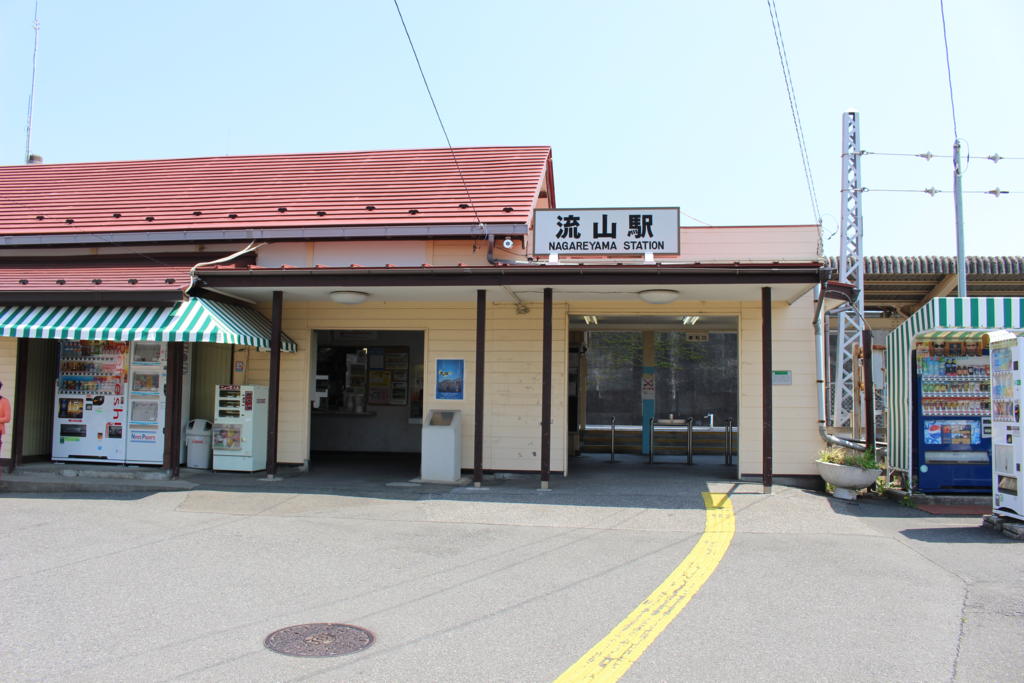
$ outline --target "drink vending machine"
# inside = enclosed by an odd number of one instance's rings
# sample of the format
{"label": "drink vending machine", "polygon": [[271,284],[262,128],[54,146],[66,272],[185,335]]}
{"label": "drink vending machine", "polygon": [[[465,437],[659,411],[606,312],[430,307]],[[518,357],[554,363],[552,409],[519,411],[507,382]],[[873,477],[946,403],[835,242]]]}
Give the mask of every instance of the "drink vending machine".
{"label": "drink vending machine", "polygon": [[213,470],[255,472],[266,468],[267,425],[267,387],[256,385],[216,385],[215,416],[212,431]]}
{"label": "drink vending machine", "polygon": [[127,342],[79,340],[63,340],[60,344],[60,355],[55,394],[55,416],[53,424],[52,459],[58,461],[100,461],[125,462],[124,429],[127,421],[125,404],[126,356],[129,346]]}
{"label": "drink vending machine", "polygon": [[986,357],[988,351],[980,341],[918,342],[915,349],[917,374],[914,389],[915,426],[914,463],[918,476],[918,488],[925,493],[981,491],[991,486],[991,441],[992,431],[989,363]]}
{"label": "drink vending machine", "polygon": [[994,514],[1024,521],[1024,492],[1021,487],[1022,467],[1024,463],[1024,444],[1021,427],[1022,382],[1024,378],[1024,339],[1004,331],[989,334],[992,384],[991,389],[993,432],[993,456],[992,489]]}

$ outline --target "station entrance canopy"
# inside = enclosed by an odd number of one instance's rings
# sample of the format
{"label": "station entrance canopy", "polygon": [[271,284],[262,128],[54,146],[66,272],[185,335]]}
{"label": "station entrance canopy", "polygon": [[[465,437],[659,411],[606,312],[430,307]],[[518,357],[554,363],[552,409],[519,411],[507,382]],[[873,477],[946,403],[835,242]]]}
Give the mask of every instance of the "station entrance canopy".
{"label": "station entrance canopy", "polygon": [[[0,336],[30,338],[127,341],[204,342],[249,346],[270,349],[271,323],[258,312],[239,306],[201,298],[192,298],[169,307],[107,306],[0,306]],[[281,334],[281,350],[293,352],[297,350],[295,342]]]}

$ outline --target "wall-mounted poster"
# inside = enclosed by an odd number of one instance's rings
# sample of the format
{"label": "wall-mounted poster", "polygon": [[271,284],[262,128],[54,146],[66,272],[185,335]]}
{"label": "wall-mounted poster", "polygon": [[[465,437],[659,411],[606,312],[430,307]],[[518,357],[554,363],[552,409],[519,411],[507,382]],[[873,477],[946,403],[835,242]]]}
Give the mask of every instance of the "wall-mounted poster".
{"label": "wall-mounted poster", "polygon": [[438,359],[436,362],[437,366],[436,379],[436,399],[447,400],[462,400],[464,396],[464,359]]}
{"label": "wall-mounted poster", "polygon": [[409,347],[369,347],[368,352],[369,378],[369,391],[367,395],[367,404],[397,406],[406,405],[409,399],[408,384],[409,360]]}

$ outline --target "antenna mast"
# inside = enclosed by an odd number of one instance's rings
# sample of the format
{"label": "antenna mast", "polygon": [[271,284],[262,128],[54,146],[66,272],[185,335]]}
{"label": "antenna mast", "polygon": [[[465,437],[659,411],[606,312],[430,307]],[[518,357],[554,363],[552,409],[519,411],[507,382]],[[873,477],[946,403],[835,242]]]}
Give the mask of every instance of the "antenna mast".
{"label": "antenna mast", "polygon": [[[854,403],[854,386],[857,363],[856,350],[863,343],[864,308],[863,257],[861,201],[862,189],[860,171],[859,114],[851,111],[843,114],[842,176],[843,180],[841,212],[839,268],[839,281],[856,287],[857,297],[850,310],[840,313],[839,318],[833,406],[833,425],[837,427],[850,427]],[[874,416],[864,416],[864,422]]]}
{"label": "antenna mast", "polygon": [[31,158],[31,147],[32,115],[33,109],[36,74],[36,58],[38,50],[40,24],[38,18],[38,0],[35,1],[35,11],[33,25],[34,35],[34,46],[32,60],[32,70],[30,94],[28,105],[26,136],[26,143],[25,162],[30,164]]}

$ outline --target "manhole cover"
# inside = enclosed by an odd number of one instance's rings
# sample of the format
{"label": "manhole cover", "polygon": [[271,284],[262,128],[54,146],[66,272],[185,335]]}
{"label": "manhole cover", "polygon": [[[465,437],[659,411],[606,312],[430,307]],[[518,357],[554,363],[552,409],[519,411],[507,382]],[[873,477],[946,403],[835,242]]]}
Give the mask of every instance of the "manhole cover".
{"label": "manhole cover", "polygon": [[264,643],[266,647],[281,654],[304,657],[322,657],[343,655],[357,652],[373,645],[374,637],[370,631],[351,625],[336,623],[311,623],[291,626],[277,630],[267,636]]}

